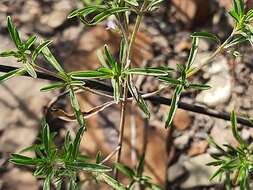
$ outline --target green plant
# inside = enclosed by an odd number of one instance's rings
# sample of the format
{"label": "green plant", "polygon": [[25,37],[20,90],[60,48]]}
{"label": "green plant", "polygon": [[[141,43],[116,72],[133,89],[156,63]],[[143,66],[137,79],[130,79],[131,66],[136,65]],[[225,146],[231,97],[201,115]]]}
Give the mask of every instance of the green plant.
{"label": "green plant", "polygon": [[238,183],[240,184],[240,190],[250,190],[250,182],[251,174],[253,170],[253,153],[252,144],[248,144],[243,140],[238,131],[236,115],[234,111],[231,114],[231,124],[234,137],[238,143],[238,146],[234,147],[228,144],[223,145],[224,148],[215,143],[213,139],[209,136],[209,143],[216,148],[217,152],[210,154],[216,160],[207,165],[213,166],[217,166],[220,168],[212,175],[211,180],[218,176],[221,180],[224,175],[227,189],[232,189],[232,186]]}
{"label": "green plant", "polygon": [[[35,166],[34,176],[45,178],[43,190],[50,190],[50,182],[54,183],[59,190],[62,181],[68,181],[68,189],[77,189],[78,185],[78,173],[82,171],[88,172],[92,178],[99,182],[103,181],[115,189],[133,189],[135,184],[152,189],[161,189],[160,187],[152,183],[150,178],[143,175],[144,161],[144,156],[141,157],[137,169],[133,169],[121,163],[121,155],[123,134],[124,134],[126,111],[126,104],[131,101],[135,101],[137,105],[147,118],[151,116],[147,105],[144,99],[152,95],[159,93],[172,85],[175,89],[170,108],[166,122],[166,127],[171,126],[172,121],[177,109],[181,94],[189,88],[200,90],[205,90],[210,88],[208,85],[191,83],[187,79],[196,73],[204,66],[211,62],[220,52],[233,50],[234,46],[249,40],[252,44],[252,27],[249,22],[253,19],[253,11],[251,10],[246,13],[244,9],[244,4],[242,0],[234,0],[234,9],[229,13],[235,20],[234,29],[229,37],[222,44],[217,36],[206,32],[196,32],[192,34],[192,47],[186,64],[177,64],[177,71],[167,67],[133,68],[131,62],[137,35],[142,19],[145,14],[156,10],[163,0],[112,0],[104,2],[98,0],[91,5],[91,1],[83,0],[87,6],[81,9],[75,10],[69,14],[68,18],[78,17],[86,26],[93,26],[105,20],[110,16],[114,16],[116,25],[121,35],[121,41],[119,49],[119,56],[115,57],[111,52],[109,47],[105,44],[103,52],[98,52],[98,57],[101,64],[100,68],[93,70],[66,72],[51,52],[49,48],[51,41],[45,41],[37,45],[37,38],[33,36],[24,41],[20,38],[17,30],[10,17],[7,18],[9,32],[12,39],[16,46],[17,50],[10,50],[0,53],[0,56],[5,57],[13,56],[22,64],[21,68],[12,71],[0,76],[0,81],[4,81],[12,77],[28,74],[35,78],[37,77],[36,72],[42,72],[59,80],[58,81],[42,88],[41,92],[59,89],[64,90],[64,94],[68,95],[72,106],[75,117],[79,124],[79,129],[74,139],[72,139],[68,132],[65,138],[64,146],[58,148],[53,141],[56,134],[51,134],[48,125],[44,122],[41,134],[40,143],[25,150],[33,150],[36,154],[35,158],[26,157],[19,154],[13,154],[10,161],[16,164],[29,165]],[[87,129],[84,118],[88,118],[90,114],[95,114],[114,104],[121,104],[121,117],[119,125],[120,132],[119,136],[117,154],[114,170],[114,178],[108,174],[112,169],[104,164],[107,158],[103,160],[98,152],[96,162],[92,163],[87,156],[83,155],[79,152],[79,148],[80,142]],[[88,113],[82,112],[76,94],[76,90],[88,90],[96,94],[103,96],[110,97],[112,100],[98,107],[96,107]],[[133,78],[136,75],[146,75],[156,77],[166,85],[154,92],[145,94],[140,93],[134,83]],[[198,46],[200,38],[206,38],[214,41],[218,43],[218,47],[210,57],[204,63],[197,67],[193,64],[198,51]],[[86,80],[93,79],[101,80],[110,79],[113,90],[113,96],[108,95],[86,87]],[[54,68],[54,72],[41,67],[36,63],[38,55],[43,55],[47,62]],[[130,184],[125,186],[118,181],[118,170],[130,178]],[[130,14],[136,16],[133,32],[129,33],[129,18]],[[171,77],[171,72],[178,72],[181,76],[177,78]],[[67,119],[70,116],[64,112],[61,112]],[[127,96],[130,92],[131,97]],[[113,152],[109,157],[115,154]]]}
{"label": "green plant", "polygon": [[80,128],[74,140],[71,139],[69,132],[66,134],[63,147],[58,148],[54,143],[54,138],[56,134],[50,132],[49,126],[44,122],[44,126],[40,136],[39,143],[22,151],[22,152],[32,150],[35,152],[36,156],[35,158],[26,157],[19,154],[12,154],[10,161],[15,164],[22,165],[31,165],[35,166],[35,170],[33,173],[34,176],[45,179],[44,182],[43,189],[50,189],[50,184],[54,183],[57,189],[61,189],[62,182],[66,179],[68,179],[68,185],[69,189],[76,189],[77,184],[76,183],[79,171],[92,172],[94,176],[98,176],[102,173],[110,172],[111,168],[100,163],[90,163],[91,158],[85,155],[81,155],[78,150],[83,130]]}
{"label": "green plant", "polygon": [[97,5],[102,4],[103,0],[79,0],[85,4],[83,5]]}

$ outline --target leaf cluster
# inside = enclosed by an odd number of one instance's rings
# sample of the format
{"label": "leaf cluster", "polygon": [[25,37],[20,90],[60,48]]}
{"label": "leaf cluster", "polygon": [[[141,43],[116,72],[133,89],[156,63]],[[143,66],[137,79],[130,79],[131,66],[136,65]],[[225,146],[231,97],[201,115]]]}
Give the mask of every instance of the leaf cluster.
{"label": "leaf cluster", "polygon": [[145,155],[143,154],[140,158],[139,162],[135,170],[126,165],[121,163],[115,163],[116,168],[122,173],[130,179],[130,182],[128,186],[127,187],[128,190],[130,190],[134,189],[136,184],[140,185],[140,186],[154,190],[161,190],[163,189],[159,186],[151,182],[151,178],[148,176],[143,175],[144,167],[145,163]]}
{"label": "leaf cluster", "polygon": [[82,127],[78,131],[75,138],[72,140],[69,132],[66,134],[63,147],[57,147],[54,142],[55,133],[50,133],[50,130],[48,124],[44,123],[44,126],[37,144],[27,148],[21,152],[30,151],[34,151],[36,156],[35,158],[28,157],[21,154],[12,154],[11,157],[10,162],[19,165],[30,165],[35,167],[33,175],[39,178],[45,179],[44,181],[43,190],[50,190],[51,183],[55,184],[57,189],[61,189],[62,183],[66,180],[68,181],[70,190],[74,190],[77,185],[77,180],[78,172],[82,171],[90,173],[103,173],[110,172],[111,168],[102,164],[98,163],[91,163],[91,158],[88,156],[80,154],[79,150],[79,146],[83,131]]}
{"label": "leaf cluster", "polygon": [[241,190],[247,190],[251,189],[250,186],[250,180],[253,169],[253,152],[252,145],[246,143],[242,138],[238,131],[237,120],[234,110],[231,114],[231,123],[233,135],[237,142],[238,142],[238,146],[234,147],[230,144],[226,144],[222,147],[216,143],[214,141],[210,136],[208,139],[209,143],[218,151],[210,155],[216,160],[207,164],[210,166],[214,166],[219,167],[217,171],[211,176],[211,180],[217,177],[221,179],[224,175],[226,179],[225,181],[227,188],[231,189],[233,185],[239,184]]}

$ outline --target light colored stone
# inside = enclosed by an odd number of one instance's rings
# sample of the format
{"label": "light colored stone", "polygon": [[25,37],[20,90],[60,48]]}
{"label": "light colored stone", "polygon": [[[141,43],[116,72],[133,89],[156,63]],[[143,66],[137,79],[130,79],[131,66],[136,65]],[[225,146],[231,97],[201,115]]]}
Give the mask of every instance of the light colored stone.
{"label": "light colored stone", "polygon": [[8,130],[5,130],[0,140],[0,151],[9,153],[18,152],[27,147],[31,146],[35,140],[37,136],[37,130],[30,128],[16,128],[12,127],[14,128],[8,128]]}
{"label": "light colored stone", "polygon": [[189,159],[184,162],[183,165],[189,173],[189,175],[188,179],[184,182],[182,183],[181,188],[190,188],[198,186],[209,186],[209,185],[217,183],[217,182],[209,180],[210,176],[215,172],[217,168],[208,166],[206,164],[214,160],[213,159],[209,154],[201,154],[203,155],[196,156]]}
{"label": "light colored stone", "polygon": [[[204,78],[210,78],[210,79],[207,83],[207,85],[211,86],[211,89],[203,91],[202,91],[197,95],[196,100],[197,102],[202,103],[210,107],[214,107],[220,104],[226,103],[229,99],[231,97],[232,89],[232,76],[231,78],[229,71],[229,67],[226,58],[225,58],[221,56],[214,60],[214,62],[204,67],[203,70],[205,71]],[[210,55],[209,53],[203,53],[198,56],[195,61],[194,66],[198,67],[200,65],[207,59],[211,56]]]}
{"label": "light colored stone", "polygon": [[82,30],[82,27],[74,26],[72,26],[63,31],[63,40],[66,41],[72,41],[77,39],[78,37],[79,39],[79,36]]}
{"label": "light colored stone", "polygon": [[68,15],[72,8],[70,2],[66,0],[62,1],[57,2],[59,3],[55,3],[52,12],[49,14],[45,14],[41,16],[40,20],[41,24],[47,25],[48,26],[52,28],[56,28],[63,24],[67,18]]}
{"label": "light colored stone", "polygon": [[215,124],[211,130],[210,136],[211,134],[211,136],[217,144],[221,145],[226,144],[228,144],[236,146],[237,144],[237,142],[233,136],[231,128],[224,128],[228,125],[227,122],[219,119],[216,119],[215,122]]}
{"label": "light colored stone", "polygon": [[[8,50],[13,50],[15,49],[15,45],[14,44],[9,37],[4,36],[0,35],[0,52]],[[16,66],[18,65],[16,59],[11,57],[1,57],[0,60],[0,64],[3,65],[7,65]]]}
{"label": "light colored stone", "polygon": [[42,9],[40,7],[40,3],[38,1],[32,0],[27,0],[22,8],[23,11],[22,14],[21,13],[19,17],[20,21],[21,21],[25,23],[32,22],[35,18],[41,14]]}
{"label": "light colored stone", "polygon": [[185,170],[181,164],[175,163],[177,164],[175,164],[171,166],[169,166],[168,171],[168,181],[171,182],[172,182],[181,177],[185,174]]}
{"label": "light colored stone", "polygon": [[7,189],[16,190],[38,190],[39,188],[39,186],[36,179],[31,173],[32,172],[22,171],[20,169],[14,168],[16,169],[13,169],[9,172],[3,175],[3,177],[2,177],[4,182],[3,186]]}
{"label": "light colored stone", "polygon": [[243,128],[241,132],[241,135],[242,139],[246,141],[249,140],[250,136],[251,138],[251,134],[249,130],[250,129]]}
{"label": "light colored stone", "polygon": [[201,91],[201,93],[197,95],[196,100],[197,102],[202,103],[210,107],[214,107],[220,104],[226,103],[229,99],[231,95],[232,91],[232,77],[231,79],[230,75],[216,75],[218,76],[213,76],[207,84],[207,85],[211,86],[211,89],[203,91]]}
{"label": "light colored stone", "polygon": [[209,65],[211,66],[207,66],[204,68],[204,72],[205,71],[211,75],[219,74],[222,73],[226,73],[226,75],[229,71],[229,66],[227,62],[227,59],[225,57],[221,56],[217,57],[212,64]]}
{"label": "light colored stone", "polygon": [[190,148],[187,152],[188,155],[191,156],[195,156],[201,154],[205,152],[208,146],[208,142],[205,140],[201,140],[203,141],[195,142],[193,143]]}
{"label": "light colored stone", "polygon": [[167,48],[169,45],[167,40],[164,36],[158,35],[160,36],[155,36],[153,39],[153,43],[155,43],[159,45],[159,46],[163,48]]}
{"label": "light colored stone", "polygon": [[178,137],[174,140],[174,145],[180,149],[181,149],[185,148],[188,144],[190,140],[190,134],[188,133],[184,133],[184,134]]}

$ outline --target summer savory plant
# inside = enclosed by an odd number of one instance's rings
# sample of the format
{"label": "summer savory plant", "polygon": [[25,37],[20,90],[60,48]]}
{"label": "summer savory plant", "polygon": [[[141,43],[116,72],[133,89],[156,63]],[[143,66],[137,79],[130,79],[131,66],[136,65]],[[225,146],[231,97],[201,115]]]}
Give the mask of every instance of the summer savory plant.
{"label": "summer savory plant", "polygon": [[[50,50],[51,41],[47,40],[38,42],[37,36],[32,36],[25,40],[19,36],[18,30],[13,22],[11,17],[7,17],[8,30],[11,38],[16,46],[16,50],[7,50],[0,53],[0,57],[15,57],[20,64],[20,67],[0,76],[0,81],[3,82],[15,76],[29,75],[36,80],[39,72],[51,77],[58,81],[41,88],[42,92],[60,89],[68,96],[74,113],[73,117],[58,109],[57,113],[67,120],[76,120],[80,126],[74,138],[67,132],[64,142],[61,146],[55,144],[54,140],[57,134],[51,132],[46,120],[42,122],[42,129],[38,143],[17,154],[12,154],[10,161],[18,165],[30,165],[34,167],[34,176],[44,180],[43,190],[49,190],[53,186],[59,190],[67,183],[67,189],[72,190],[79,189],[81,182],[79,178],[79,172],[85,172],[90,175],[89,179],[104,183],[117,190],[127,190],[134,189],[137,184],[143,189],[147,188],[157,190],[163,189],[152,183],[152,179],[144,174],[144,168],[145,152],[140,158],[139,164],[135,168],[131,168],[121,163],[122,141],[125,127],[126,107],[128,102],[134,101],[146,118],[150,117],[149,109],[144,99],[152,95],[157,94],[167,88],[173,88],[174,92],[166,120],[165,127],[170,127],[177,109],[181,94],[188,89],[205,90],[211,87],[207,85],[191,83],[188,79],[198,72],[201,68],[211,62],[220,53],[225,51],[234,53],[239,44],[248,41],[253,45],[253,29],[250,23],[253,18],[253,10],[245,11],[243,0],[233,0],[233,10],[229,12],[234,21],[233,31],[223,43],[216,35],[206,32],[196,32],[191,35],[192,41],[192,46],[186,64],[178,64],[176,71],[168,67],[156,67],[136,68],[132,67],[132,57],[138,31],[144,15],[158,9],[163,0],[121,0],[95,1],[83,0],[84,8],[72,11],[67,18],[78,17],[85,26],[94,26],[104,21],[109,17],[113,17],[121,38],[118,57],[112,54],[109,46],[105,44],[103,51],[98,51],[98,58],[101,65],[97,70],[85,70],[66,72]],[[85,119],[114,104],[121,104],[118,147],[109,155],[105,158],[98,152],[95,159],[80,153],[79,148],[82,137],[88,132]],[[227,151],[210,140],[221,153],[221,156],[214,155],[215,160],[211,165],[219,165],[220,169],[212,177],[225,174],[228,184],[232,184],[231,175],[236,172],[235,181],[240,183],[241,189],[249,189],[250,174],[252,170],[252,148],[243,142],[237,130],[236,115],[232,112],[231,119],[234,135],[240,145],[235,148],[227,144]],[[96,107],[87,113],[82,112],[76,93],[87,90],[102,96],[110,97],[112,101],[106,102],[100,106]],[[132,78],[137,75],[152,76],[165,84],[157,91],[150,93],[140,93]],[[217,42],[218,47],[210,57],[198,67],[193,66],[198,50],[199,40],[203,38]],[[93,90],[85,85],[90,79],[103,81],[110,80],[113,91],[113,96],[107,95],[97,91],[95,85]],[[54,70],[50,71],[37,64],[37,58],[41,54]],[[125,185],[118,180],[118,171],[129,178],[129,184]],[[107,166],[106,162],[116,154],[114,168]],[[22,156],[22,152],[30,150],[35,152],[35,157]],[[135,18],[132,33],[129,29],[129,16]],[[171,77],[173,72],[180,73],[180,78]],[[56,111],[50,107],[48,111]],[[114,175],[110,175],[113,170]],[[227,186],[231,189],[231,185]]]}

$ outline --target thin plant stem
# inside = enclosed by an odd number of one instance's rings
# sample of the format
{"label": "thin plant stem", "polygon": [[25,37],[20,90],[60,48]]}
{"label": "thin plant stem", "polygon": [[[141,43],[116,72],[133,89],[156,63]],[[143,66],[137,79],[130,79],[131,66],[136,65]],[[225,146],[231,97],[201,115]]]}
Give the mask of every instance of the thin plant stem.
{"label": "thin plant stem", "polygon": [[[124,84],[124,88],[123,101],[121,103],[120,121],[120,122],[118,143],[119,149],[117,153],[116,159],[116,163],[119,163],[121,159],[122,146],[124,133],[125,122],[126,114],[126,107],[127,101],[126,103],[127,97],[127,91],[128,93],[127,86],[127,81],[125,80]],[[118,178],[118,171],[116,167],[115,166],[114,174],[116,181]]]}
{"label": "thin plant stem", "polygon": [[35,65],[33,65],[36,70],[39,71],[40,71],[47,74],[51,76],[62,80],[65,80],[53,72],[50,71],[44,68],[34,64]]}
{"label": "thin plant stem", "polygon": [[120,147],[121,146],[117,146],[104,160],[102,160],[101,164],[103,164],[112,158],[118,151]]}
{"label": "thin plant stem", "polygon": [[217,55],[221,53],[231,40],[234,36],[236,34],[236,30],[234,29],[228,38],[217,48],[211,56],[202,63],[197,68],[192,71],[194,72],[191,72],[190,76],[191,74],[191,76],[195,74],[199,71],[205,66],[209,64],[215,59]]}
{"label": "thin plant stem", "polygon": [[135,114],[136,114],[134,109],[135,105],[136,105],[134,101],[133,101],[130,110],[131,108],[131,117],[130,115],[131,121],[130,127],[131,129],[131,136],[130,140],[131,146],[131,158],[132,164],[135,164],[137,159],[137,154],[135,146],[136,147],[137,132],[135,131],[137,130],[136,121]]}
{"label": "thin plant stem", "polygon": [[[127,77],[124,81],[123,90],[123,100],[121,103],[120,120],[119,133],[118,146],[120,146],[116,158],[116,163],[119,163],[121,159],[122,145],[123,138],[124,134],[125,123],[126,113],[126,108],[128,92],[127,83]],[[137,34],[138,33],[142,18],[143,18],[143,13],[146,8],[147,4],[148,6],[148,2],[149,1],[145,0],[144,1],[139,14],[136,19],[135,25],[131,37],[129,44],[128,50],[126,58],[125,68],[129,68],[131,65],[131,60],[132,54],[134,47]],[[116,181],[118,178],[118,171],[116,167],[115,166],[114,174]]]}

